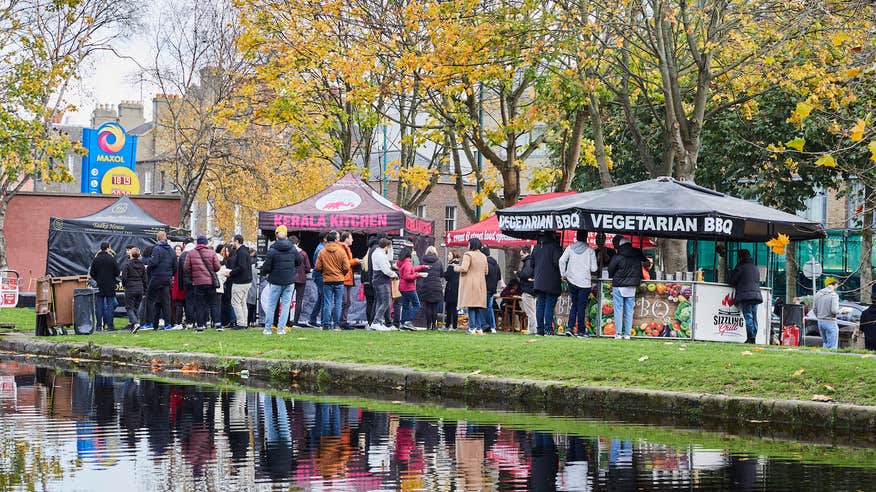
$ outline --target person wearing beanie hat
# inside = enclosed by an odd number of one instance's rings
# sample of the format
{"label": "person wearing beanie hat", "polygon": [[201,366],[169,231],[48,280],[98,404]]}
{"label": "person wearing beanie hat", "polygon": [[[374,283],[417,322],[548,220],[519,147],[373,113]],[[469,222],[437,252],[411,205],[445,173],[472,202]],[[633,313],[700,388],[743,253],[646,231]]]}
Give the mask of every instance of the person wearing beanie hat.
{"label": "person wearing beanie hat", "polygon": [[208,243],[208,241],[206,237],[202,235],[200,236],[198,236],[196,243],[200,245],[207,245]]}
{"label": "person wearing beanie hat", "polygon": [[863,332],[865,339],[865,348],[868,350],[876,350],[876,284],[874,284],[871,289],[871,298],[870,305],[861,315],[859,328],[861,332]]}
{"label": "person wearing beanie hat", "polygon": [[837,316],[840,312],[839,305],[839,297],[836,292],[837,284],[837,280],[832,277],[827,277],[824,283],[826,286],[815,294],[813,300],[813,310],[816,317],[824,348],[829,348],[836,349],[838,346],[838,331]]}

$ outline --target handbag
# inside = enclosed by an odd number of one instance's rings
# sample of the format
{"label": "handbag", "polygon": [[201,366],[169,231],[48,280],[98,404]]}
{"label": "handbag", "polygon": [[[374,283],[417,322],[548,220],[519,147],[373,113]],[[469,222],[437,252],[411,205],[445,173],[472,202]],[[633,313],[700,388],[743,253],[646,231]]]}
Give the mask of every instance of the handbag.
{"label": "handbag", "polygon": [[217,289],[221,287],[221,285],[217,273],[208,268],[207,264],[204,258],[201,250],[197,250],[200,257],[205,268],[209,271],[211,275],[212,283],[213,288]]}

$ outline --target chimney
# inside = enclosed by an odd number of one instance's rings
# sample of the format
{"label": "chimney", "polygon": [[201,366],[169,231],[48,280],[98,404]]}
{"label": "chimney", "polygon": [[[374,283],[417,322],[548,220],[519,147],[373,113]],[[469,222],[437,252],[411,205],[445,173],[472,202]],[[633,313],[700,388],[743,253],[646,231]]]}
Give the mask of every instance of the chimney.
{"label": "chimney", "polygon": [[144,107],[142,101],[134,101],[122,101],[118,106],[118,122],[126,131],[145,123],[144,112]]}
{"label": "chimney", "polygon": [[102,124],[108,122],[118,122],[118,114],[111,104],[97,104],[92,112],[91,125],[92,128],[97,128]]}

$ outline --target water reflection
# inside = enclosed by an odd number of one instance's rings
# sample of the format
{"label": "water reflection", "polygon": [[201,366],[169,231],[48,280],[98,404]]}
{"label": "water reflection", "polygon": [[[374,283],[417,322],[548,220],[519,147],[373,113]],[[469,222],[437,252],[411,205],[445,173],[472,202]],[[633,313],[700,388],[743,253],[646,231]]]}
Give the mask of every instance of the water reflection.
{"label": "water reflection", "polygon": [[0,490],[267,490],[274,486],[310,490],[500,490],[565,491],[715,488],[740,490],[785,489],[864,489],[876,482],[873,470],[816,465],[703,448],[694,443],[674,447],[646,441],[522,430],[503,425],[480,425],[474,422],[413,417],[389,412],[377,412],[331,403],[281,397],[261,392],[222,391],[209,387],[168,384],[151,380],[58,372],[13,362],[0,363]]}

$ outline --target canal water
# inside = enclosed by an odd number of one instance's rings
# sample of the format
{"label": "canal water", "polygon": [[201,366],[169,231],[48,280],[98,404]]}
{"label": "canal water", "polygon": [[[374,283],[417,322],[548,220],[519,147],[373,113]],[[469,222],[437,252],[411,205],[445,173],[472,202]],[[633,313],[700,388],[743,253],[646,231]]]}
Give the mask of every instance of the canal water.
{"label": "canal water", "polygon": [[53,370],[8,360],[0,363],[0,490],[126,491],[179,490],[235,491],[254,490],[439,490],[543,490],[872,490],[876,485],[876,453],[871,449],[843,448],[747,438],[678,429],[529,415],[407,405],[385,402],[319,399],[305,396],[163,382],[148,378],[116,377]]}

